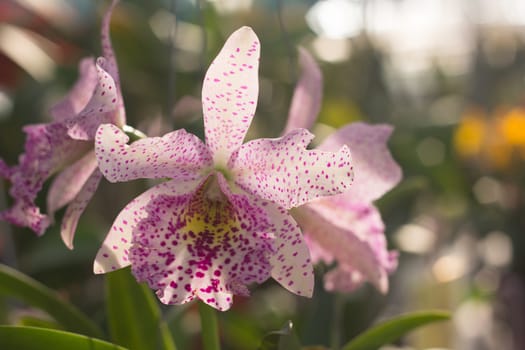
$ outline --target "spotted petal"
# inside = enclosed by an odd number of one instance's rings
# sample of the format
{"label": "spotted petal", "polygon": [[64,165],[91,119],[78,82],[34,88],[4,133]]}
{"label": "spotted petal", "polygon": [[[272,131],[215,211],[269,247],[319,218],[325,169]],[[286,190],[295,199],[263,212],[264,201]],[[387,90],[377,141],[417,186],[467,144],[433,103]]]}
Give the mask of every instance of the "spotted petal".
{"label": "spotted petal", "polygon": [[65,122],[68,129],[68,135],[72,138],[78,140],[90,140],[94,139],[95,133],[99,125],[106,123],[113,123],[117,124],[117,115],[119,111],[119,96],[115,82],[111,76],[103,67],[106,63],[105,58],[101,57],[97,59],[96,67],[97,73],[97,85],[89,102],[79,114],[73,118],[66,120]]}
{"label": "spotted petal", "polygon": [[[10,193],[14,200],[14,204],[6,210],[0,212],[0,220],[4,220],[18,226],[27,227],[33,230],[36,234],[41,235],[51,223],[49,217],[41,213],[39,208],[33,202],[36,195],[31,189],[24,191],[25,188],[22,186],[26,178],[20,171],[21,166],[10,167],[0,158],[0,177],[8,179],[13,183]],[[31,179],[28,184],[35,181]]]}
{"label": "spotted petal", "polygon": [[148,216],[148,204],[157,197],[162,195],[173,196],[178,196],[193,192],[202,181],[200,178],[199,180],[181,181],[173,181],[165,182],[153,187],[140,195],[132,201],[119,213],[96,256],[94,264],[94,273],[99,274],[113,271],[130,265],[128,255],[132,242],[132,233],[134,229],[140,221]]}
{"label": "spotted petal", "polygon": [[352,181],[353,175],[350,153],[347,147],[343,146],[338,152],[328,152],[305,149],[314,136],[304,129],[297,129],[282,137],[275,139],[257,139],[242,145],[237,154],[232,157],[230,167],[234,176],[234,181],[242,188],[248,192],[274,202],[287,209],[298,206],[319,197],[332,195],[340,193],[348,189]]}
{"label": "spotted petal", "polygon": [[[368,280],[384,293],[388,290],[388,273],[392,272],[397,265],[396,253],[387,251],[384,228],[379,212],[371,205],[355,205],[336,200],[332,197],[312,202],[294,210],[293,215],[305,233],[314,261],[321,259],[328,263],[335,260],[338,264],[338,271],[325,278],[325,283],[329,290],[348,292],[360,285],[364,281]],[[340,276],[343,272],[347,272],[346,281],[339,284],[333,280],[333,276]]]}
{"label": "spotted petal", "polygon": [[347,145],[352,152],[353,164],[356,170],[354,183],[343,196],[349,201],[356,203],[369,203],[377,199],[394,187],[401,180],[402,174],[401,169],[392,157],[388,149],[387,144],[389,138],[392,132],[392,127],[384,124],[378,125],[369,125],[365,123],[357,122],[348,125],[340,129],[328,137],[317,149],[328,151],[333,151],[339,148],[343,145]]}
{"label": "spotted petal", "polygon": [[89,90],[91,94],[91,98],[80,112],[73,118],[67,119],[68,133],[73,139],[84,140],[92,140],[99,125],[106,123],[111,123],[120,126],[125,125],[125,111],[120,86],[118,69],[109,34],[110,30],[110,21],[113,9],[119,0],[113,0],[105,14],[102,23],[101,37],[103,56],[98,58],[96,64],[96,71],[97,81],[94,89]]}
{"label": "spotted petal", "polygon": [[50,218],[46,215],[41,213],[39,208],[31,202],[19,199],[8,209],[0,212],[0,219],[21,227],[28,227],[38,235],[42,235],[51,223]]}
{"label": "spotted petal", "polygon": [[321,107],[323,78],[320,69],[311,55],[304,48],[299,48],[299,63],[301,70],[301,75],[296,85],[291,103],[286,126],[283,132],[285,134],[297,128],[301,128],[310,129],[313,125],[317,117]]}
{"label": "spotted petal", "polygon": [[98,129],[95,144],[95,150],[100,169],[106,178],[112,182],[128,181],[140,178],[170,178],[180,180],[196,179],[201,178],[212,164],[210,155],[206,147],[200,139],[182,129],[169,133],[162,137],[145,138],[128,145],[129,137],[115,125],[105,124]]}
{"label": "spotted petal", "polygon": [[257,37],[250,27],[242,27],[231,35],[218,55],[209,67],[204,80],[202,92],[202,99],[206,142],[213,156],[215,163],[219,165],[225,165],[231,153],[241,145],[254,115],[258,96],[258,66],[260,50]]}
{"label": "spotted petal", "polygon": [[[313,291],[314,280],[313,269],[309,253],[308,248],[303,240],[303,236],[299,227],[287,210],[273,203],[249,194],[237,188],[231,191],[220,173],[218,177],[222,191],[232,202],[236,202],[236,197],[244,198],[248,198],[253,205],[251,206],[260,208],[264,211],[268,221],[266,225],[260,225],[261,229],[268,233],[270,237],[274,237],[272,244],[271,255],[269,249],[265,253],[270,256],[271,272],[271,277],[273,278],[285,288],[293,293],[311,298]],[[259,266],[257,259],[248,263],[254,267]],[[256,282],[261,283],[265,279],[263,274]],[[260,223],[264,220],[262,215],[258,219]],[[241,196],[237,195],[241,192]]]}
{"label": "spotted petal", "polygon": [[2,176],[12,183],[9,192],[15,203],[13,207],[0,214],[0,218],[16,225],[29,227],[38,234],[42,234],[50,223],[49,218],[41,212],[34,202],[45,181],[63,166],[81,157],[87,150],[89,146],[87,143],[73,140],[67,137],[66,129],[61,123],[27,125],[24,129],[27,135],[24,147],[25,151],[19,158],[19,164],[10,168],[2,162]]}
{"label": "spotted petal", "polygon": [[113,0],[110,6],[107,10],[102,21],[101,39],[102,45],[102,52],[105,59],[102,63],[102,68],[108,72],[114,81],[116,88],[118,108],[118,112],[115,116],[114,124],[119,125],[124,125],[126,120],[123,100],[121,92],[120,82],[117,62],[111,42],[110,35],[110,22],[113,10],[119,0]]}
{"label": "spotted petal", "polygon": [[[133,245],[130,251],[133,272],[139,281],[147,281],[150,287],[156,290],[161,301],[166,304],[181,304],[196,298],[220,310],[226,310],[231,306],[233,294],[248,294],[247,283],[261,283],[270,276],[270,265],[267,258],[272,252],[272,236],[268,234],[268,219],[264,210],[252,201],[251,196],[228,193],[228,201],[213,176],[195,192],[177,196],[162,195],[151,201],[147,207],[148,216],[139,222],[133,233]],[[215,197],[215,193],[223,198]]]}
{"label": "spotted petal", "polygon": [[308,248],[303,238],[303,235],[298,225],[292,217],[288,214],[286,210],[277,206],[272,202],[263,203],[273,225],[272,230],[275,235],[275,252],[270,259],[272,270],[271,274],[273,278],[289,291],[296,294],[307,297],[311,297],[313,293],[314,279],[313,268]]}
{"label": "spotted petal", "polygon": [[94,152],[92,151],[65,169],[56,176],[53,181],[48,192],[47,201],[47,210],[50,217],[53,217],[55,212],[70,202],[80,191],[82,187],[97,167],[97,163]]}
{"label": "spotted petal", "polygon": [[79,78],[68,94],[60,101],[51,108],[50,112],[55,121],[62,122],[77,115],[88,103],[92,96],[97,84],[97,72],[94,60],[92,57],[88,57],[81,60],[79,64]]}

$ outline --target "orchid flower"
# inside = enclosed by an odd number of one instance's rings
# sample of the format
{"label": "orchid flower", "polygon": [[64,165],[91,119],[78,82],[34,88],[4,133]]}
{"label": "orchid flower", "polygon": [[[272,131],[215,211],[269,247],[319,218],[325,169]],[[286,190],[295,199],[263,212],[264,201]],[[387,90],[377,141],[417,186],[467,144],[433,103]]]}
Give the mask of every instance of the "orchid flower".
{"label": "orchid flower", "polygon": [[[95,191],[102,176],[98,169],[93,147],[93,141],[96,130],[101,123],[112,123],[121,127],[126,123],[119,83],[118,71],[109,35],[109,23],[113,8],[118,1],[114,0],[104,16],[101,33],[103,57],[98,58],[95,63],[94,58],[84,58],[79,65],[79,78],[69,93],[50,110],[54,120],[49,123],[30,125],[23,128],[27,136],[24,148],[26,152],[19,157],[19,164],[9,168],[0,158],[0,176],[10,181],[12,185],[9,192],[15,201],[12,207],[0,213],[0,218],[19,226],[28,227],[41,236],[53,220],[54,212],[68,204],[61,226],[61,236],[67,247],[72,248],[73,236],[80,216]],[[50,187],[47,197],[47,215],[42,213],[35,200],[43,185],[53,174],[57,174]]]}
{"label": "orchid flower", "polygon": [[[360,122],[355,122],[341,128],[328,137],[317,149],[325,151],[331,151],[345,145],[351,150],[355,175],[354,183],[345,193],[313,201],[293,210],[292,214],[304,233],[314,263],[321,261],[338,264],[324,276],[324,288],[331,291],[349,292],[354,290],[367,280],[383,293],[388,291],[388,275],[397,268],[397,253],[388,251],[384,233],[385,229],[379,211],[372,203],[396,185],[401,179],[401,169],[393,159],[387,147],[387,143],[393,128],[388,125],[370,125]],[[296,86],[292,100],[285,132],[297,128],[310,128],[314,123],[320,108],[322,93],[322,76],[319,68],[311,56],[302,48],[299,52],[300,64],[303,72]]]}
{"label": "orchid flower", "polygon": [[250,27],[243,27],[232,34],[206,73],[202,90],[205,142],[181,129],[159,137],[142,139],[128,145],[129,137],[114,125],[101,125],[96,134],[95,149],[101,172],[111,182],[127,181],[139,178],[171,179],[153,187],[130,202],[118,215],[96,257],[94,273],[104,273],[130,265],[138,282],[147,282],[164,304],[182,304],[197,298],[216,309],[225,310],[231,306],[233,295],[247,295],[249,283],[260,283],[272,277],[288,290],[299,295],[311,296],[313,291],[313,270],[308,250],[298,225],[286,211],[316,198],[343,192],[350,186],[353,177],[348,148],[344,146],[335,153],[305,149],[313,137],[307,130],[297,129],[278,139],[258,139],[242,144],[254,115],[258,94],[259,40]]}

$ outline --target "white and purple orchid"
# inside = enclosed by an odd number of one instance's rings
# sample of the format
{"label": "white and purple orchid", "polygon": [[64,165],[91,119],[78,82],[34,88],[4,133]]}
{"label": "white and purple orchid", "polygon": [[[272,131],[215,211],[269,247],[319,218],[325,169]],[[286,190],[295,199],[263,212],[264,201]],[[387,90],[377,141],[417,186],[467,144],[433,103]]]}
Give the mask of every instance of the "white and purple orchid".
{"label": "white and purple orchid", "polygon": [[[385,229],[379,211],[372,203],[395,186],[402,178],[401,169],[392,157],[386,145],[393,129],[390,125],[369,125],[360,121],[346,125],[330,135],[316,150],[333,151],[345,144],[351,150],[355,175],[354,183],[346,192],[327,198],[318,199],[293,210],[292,214],[304,233],[314,263],[322,261],[328,264],[337,263],[335,267],[324,276],[324,288],[331,291],[351,292],[367,281],[371,282],[378,290],[385,294],[388,290],[388,275],[397,268],[397,252],[387,250],[387,244],[384,234]],[[319,68],[313,59],[306,51],[301,49],[299,55],[302,74],[296,86],[292,100],[285,132],[298,128],[310,128],[314,123],[320,109],[322,94],[322,76]]]}
{"label": "white and purple orchid", "polygon": [[[103,57],[98,58],[95,63],[94,58],[84,58],[79,65],[79,78],[68,95],[51,109],[53,122],[26,126],[24,130],[27,135],[24,154],[19,157],[19,164],[9,168],[0,158],[0,176],[11,182],[10,194],[14,200],[12,207],[0,213],[0,218],[19,226],[28,227],[39,235],[43,234],[53,220],[54,212],[68,204],[61,226],[61,235],[64,242],[69,248],[73,248],[73,238],[79,218],[97,187],[102,176],[98,169],[93,147],[93,141],[96,130],[101,123],[110,123],[120,126],[125,125],[125,116],[119,82],[118,71],[109,35],[109,24],[112,11],[118,0],[114,0],[104,16],[101,33]],[[45,181],[58,172],[50,187],[47,198],[47,215],[42,213],[35,200]]]}
{"label": "white and purple orchid", "polygon": [[296,129],[278,139],[258,139],[242,144],[255,112],[258,95],[258,68],[260,48],[258,38],[250,28],[243,27],[232,34],[207,71],[202,90],[202,100],[206,143],[183,130],[178,130],[159,137],[142,139],[128,145],[129,138],[117,126],[106,124],[98,129],[94,146],[101,171],[109,181],[117,182],[143,178],[171,179],[155,186],[137,197],[120,212],[96,257],[94,268],[95,273],[104,273],[130,265],[137,281],[146,281],[164,304],[182,304],[197,298],[219,310],[225,310],[231,307],[233,295],[247,295],[249,283],[260,283],[272,277],[288,290],[299,295],[311,296],[313,291],[313,270],[309,252],[298,226],[287,210],[317,198],[334,195],[346,191],[352,182],[353,172],[348,148],[344,145],[336,152],[305,149],[314,136],[304,129]]}

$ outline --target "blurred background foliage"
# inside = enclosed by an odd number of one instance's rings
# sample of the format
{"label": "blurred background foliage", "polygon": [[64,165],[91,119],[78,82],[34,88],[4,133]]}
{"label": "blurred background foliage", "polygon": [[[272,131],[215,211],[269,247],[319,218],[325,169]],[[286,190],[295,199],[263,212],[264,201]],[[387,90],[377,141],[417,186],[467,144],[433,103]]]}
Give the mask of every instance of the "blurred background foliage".
{"label": "blurred background foliage", "polygon": [[[182,127],[203,136],[199,103],[188,97],[184,103],[176,103],[188,95],[198,99],[205,70],[229,34],[242,24],[253,27],[262,43],[259,105],[249,136],[278,137],[284,124],[298,71],[296,46],[303,46],[313,54],[325,75],[323,107],[314,130],[317,142],[338,127],[357,120],[395,125],[389,147],[404,171],[404,182],[379,201],[390,247],[401,251],[399,269],[391,278],[391,289],[385,297],[368,285],[347,296],[324,292],[319,278],[313,300],[296,297],[270,281],[253,291],[251,298],[237,297],[232,311],[220,314],[221,339],[226,349],[255,349],[265,334],[292,320],[303,343],[338,347],[376,321],[406,311],[437,308],[453,311],[453,322],[430,326],[413,333],[387,349],[525,349],[525,200],[525,3],[520,0],[241,0],[122,0],[113,15],[111,30],[129,123],[153,135]],[[77,76],[77,64],[82,57],[100,55],[100,18],[109,1],[71,0],[0,0],[0,156],[13,165],[23,149],[22,125],[50,121],[48,108],[70,88]],[[102,184],[80,222],[73,252],[61,243],[56,224],[40,239],[28,230],[0,223],[0,261],[27,273],[58,292],[90,315],[98,323],[106,327],[103,277],[92,275],[92,260],[114,217],[128,201],[146,188],[144,180],[123,184]],[[199,316],[195,305],[162,307],[179,349],[199,349]],[[0,304],[0,324],[50,321],[47,315],[5,298]],[[10,204],[1,184],[0,206]],[[325,267],[317,266],[318,277]]]}

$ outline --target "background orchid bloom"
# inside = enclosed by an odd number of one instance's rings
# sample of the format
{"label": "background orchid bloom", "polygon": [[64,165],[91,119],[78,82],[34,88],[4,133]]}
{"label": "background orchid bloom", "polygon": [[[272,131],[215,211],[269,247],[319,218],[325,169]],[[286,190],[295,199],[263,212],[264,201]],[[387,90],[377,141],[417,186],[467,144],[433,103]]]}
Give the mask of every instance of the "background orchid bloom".
{"label": "background orchid bloom", "polygon": [[340,193],[348,188],[353,178],[348,148],[344,146],[337,152],[314,151],[305,149],[313,137],[307,130],[296,130],[278,139],[258,139],[242,144],[254,114],[258,95],[259,40],[251,28],[242,27],[230,36],[206,73],[202,91],[202,101],[206,143],[181,129],[159,137],[142,139],[127,146],[129,138],[114,125],[103,125],[97,130],[96,152],[101,172],[112,182],[144,178],[171,178],[137,197],[120,212],[96,257],[94,268],[95,273],[104,273],[130,265],[137,281],[146,281],[164,304],[182,304],[197,298],[221,311],[230,308],[234,294],[247,295],[249,283],[261,283],[271,276],[292,293],[311,297],[313,290],[313,272],[309,252],[299,228],[287,210],[319,197]]}
{"label": "background orchid bloom", "polygon": [[[24,148],[25,152],[19,158],[19,164],[9,168],[0,158],[0,175],[11,182],[10,194],[14,200],[12,207],[0,213],[0,218],[16,225],[28,227],[39,235],[43,234],[52,221],[55,212],[66,205],[68,206],[61,224],[61,236],[66,245],[71,249],[75,230],[80,216],[95,191],[102,176],[98,169],[93,147],[94,133],[101,123],[112,123],[119,126],[125,125],[125,117],[119,83],[118,70],[109,35],[109,24],[112,11],[118,1],[114,0],[105,15],[102,24],[101,36],[103,55],[95,62],[93,58],[84,58],[79,65],[79,78],[69,93],[50,110],[54,121],[43,124],[29,125],[23,128],[27,136]],[[58,172],[51,185],[47,197],[47,215],[42,213],[39,207],[35,205],[35,200],[45,181]]]}
{"label": "background orchid bloom", "polygon": [[[346,144],[351,151],[355,173],[354,184],[344,193],[327,198],[318,199],[293,210],[292,214],[302,229],[311,252],[313,263],[323,261],[329,264],[336,262],[337,266],[327,273],[324,278],[325,289],[333,291],[351,292],[367,280],[383,293],[388,292],[388,274],[394,271],[397,266],[397,253],[388,251],[384,232],[385,228],[379,212],[373,202],[396,185],[402,177],[401,169],[391,156],[386,144],[393,129],[390,125],[370,125],[360,122],[355,122],[342,127],[327,138],[317,149],[327,151],[335,150]],[[311,128],[320,109],[322,94],[322,77],[320,69],[306,50],[300,48],[299,55],[302,74],[296,86],[292,100],[285,132],[298,128]]]}

